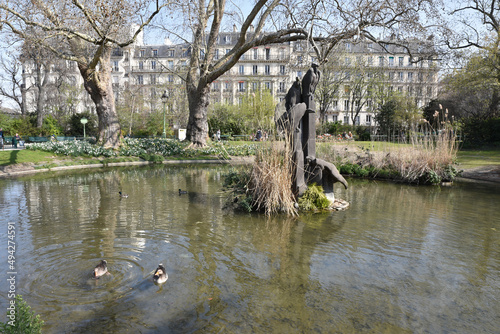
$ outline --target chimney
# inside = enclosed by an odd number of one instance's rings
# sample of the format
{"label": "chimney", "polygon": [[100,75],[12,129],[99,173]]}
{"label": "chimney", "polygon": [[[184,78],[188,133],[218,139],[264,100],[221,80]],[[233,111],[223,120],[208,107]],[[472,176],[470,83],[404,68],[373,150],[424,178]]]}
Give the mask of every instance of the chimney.
{"label": "chimney", "polygon": [[236,26],[234,23],[233,28],[233,32],[237,32],[238,31]]}

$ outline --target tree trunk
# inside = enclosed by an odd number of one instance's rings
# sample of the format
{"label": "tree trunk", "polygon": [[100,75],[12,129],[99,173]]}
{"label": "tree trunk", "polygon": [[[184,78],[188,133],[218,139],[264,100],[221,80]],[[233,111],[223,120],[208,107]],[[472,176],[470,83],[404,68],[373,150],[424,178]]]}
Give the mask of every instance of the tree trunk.
{"label": "tree trunk", "polygon": [[207,119],[208,111],[210,87],[207,83],[200,88],[188,87],[189,114],[189,118],[187,130],[187,138],[191,143],[192,146],[197,147],[201,147],[206,146],[208,135],[208,123]]}
{"label": "tree trunk", "polygon": [[121,130],[115,105],[115,100],[112,87],[110,67],[109,65],[111,52],[111,48],[106,48],[99,62],[100,66],[98,70],[94,68],[89,67],[85,64],[79,63],[79,69],[84,79],[84,87],[89,94],[96,107],[96,111],[98,118],[98,129],[99,131],[98,140],[104,147],[113,148],[117,148],[120,144]]}

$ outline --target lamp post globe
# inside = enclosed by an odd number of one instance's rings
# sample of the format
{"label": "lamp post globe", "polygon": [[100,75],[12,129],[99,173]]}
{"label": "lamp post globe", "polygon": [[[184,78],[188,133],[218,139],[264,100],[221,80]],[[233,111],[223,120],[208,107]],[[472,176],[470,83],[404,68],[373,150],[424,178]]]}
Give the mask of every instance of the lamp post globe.
{"label": "lamp post globe", "polygon": [[84,117],[80,119],[80,121],[83,125],[83,130],[84,138],[86,137],[85,130],[85,126],[88,121],[87,118]]}
{"label": "lamp post globe", "polygon": [[166,138],[166,119],[165,121],[166,113],[166,104],[168,100],[169,97],[166,90],[165,90],[162,95],[161,98],[163,105],[163,130],[162,137],[165,138]]}

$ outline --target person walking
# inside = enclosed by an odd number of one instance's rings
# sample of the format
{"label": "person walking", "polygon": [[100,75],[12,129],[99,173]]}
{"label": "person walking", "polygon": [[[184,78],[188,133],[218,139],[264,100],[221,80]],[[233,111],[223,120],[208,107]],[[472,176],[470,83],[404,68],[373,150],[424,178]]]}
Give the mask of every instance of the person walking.
{"label": "person walking", "polygon": [[3,128],[0,128],[0,148],[3,149],[4,149],[4,147]]}

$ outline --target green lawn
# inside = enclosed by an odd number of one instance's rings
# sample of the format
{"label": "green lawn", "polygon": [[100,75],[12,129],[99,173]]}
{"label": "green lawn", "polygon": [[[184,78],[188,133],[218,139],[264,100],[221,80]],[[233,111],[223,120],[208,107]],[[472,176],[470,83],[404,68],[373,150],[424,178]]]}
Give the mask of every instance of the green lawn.
{"label": "green lawn", "polygon": [[465,169],[489,165],[500,165],[500,149],[491,149],[487,150],[460,150],[457,155],[457,160],[460,165],[460,168]]}
{"label": "green lawn", "polygon": [[19,163],[32,163],[37,164],[42,162],[46,162],[50,161],[54,159],[54,154],[49,152],[38,151],[26,150],[0,150],[0,165],[2,166],[14,164]]}

